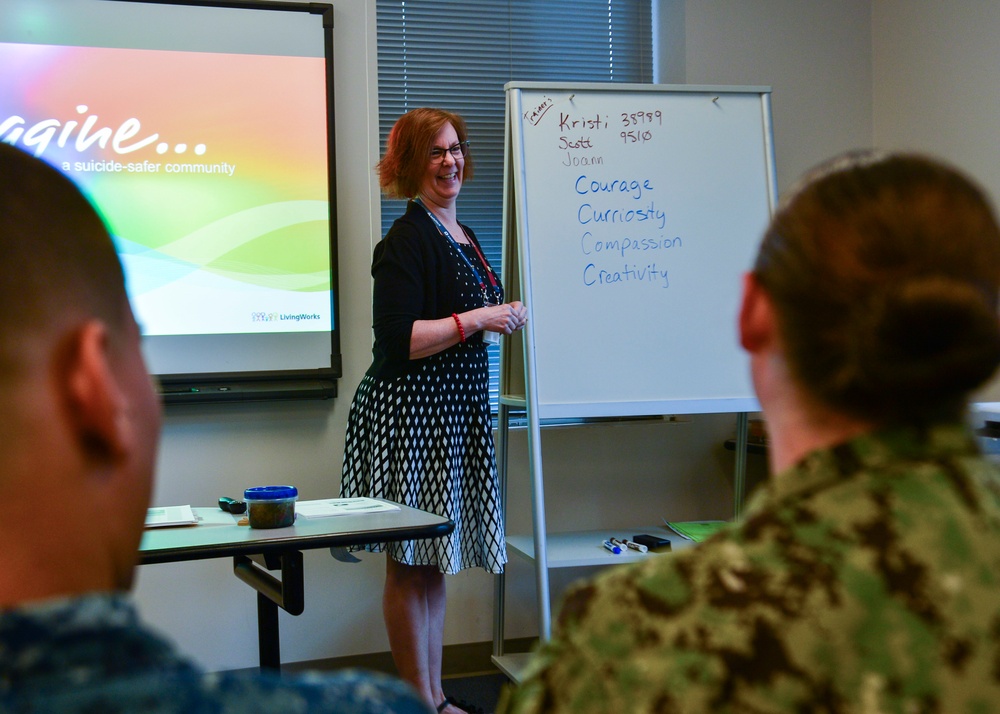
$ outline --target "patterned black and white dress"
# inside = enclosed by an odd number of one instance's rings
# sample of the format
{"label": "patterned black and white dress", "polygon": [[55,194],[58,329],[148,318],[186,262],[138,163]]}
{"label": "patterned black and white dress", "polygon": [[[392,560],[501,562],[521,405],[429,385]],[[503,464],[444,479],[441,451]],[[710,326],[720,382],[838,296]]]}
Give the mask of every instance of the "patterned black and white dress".
{"label": "patterned black and white dress", "polygon": [[[365,496],[383,498],[448,517],[457,524],[452,534],[435,539],[376,544],[355,548],[387,553],[398,562],[413,565],[433,565],[449,575],[470,567],[482,567],[492,573],[502,572],[506,559],[503,518],[499,492],[488,390],[488,355],[480,333],[467,335],[467,341],[425,358],[409,360],[409,344],[413,321],[446,317],[483,306],[483,293],[474,274],[458,251],[462,249],[477,267],[482,264],[473,246],[456,245],[438,231],[422,206],[412,202],[375,249],[372,268],[374,280],[373,316],[375,339],[372,364],[355,393],[348,420],[342,483],[342,497]],[[472,231],[464,227],[471,240],[477,241]]]}

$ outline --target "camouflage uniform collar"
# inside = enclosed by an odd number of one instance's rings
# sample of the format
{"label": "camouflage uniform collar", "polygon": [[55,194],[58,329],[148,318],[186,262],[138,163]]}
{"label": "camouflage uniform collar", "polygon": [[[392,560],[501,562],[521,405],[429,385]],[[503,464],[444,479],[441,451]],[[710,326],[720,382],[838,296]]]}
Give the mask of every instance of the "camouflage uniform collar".
{"label": "camouflage uniform collar", "polygon": [[774,505],[775,501],[798,497],[827,488],[846,480],[862,471],[896,469],[903,463],[915,461],[937,461],[955,458],[976,456],[979,452],[970,429],[960,421],[919,426],[913,425],[888,427],[868,433],[829,448],[819,449],[809,453],[794,466],[770,478],[748,503],[747,515]]}
{"label": "camouflage uniform collar", "polygon": [[22,623],[43,622],[59,622],[61,627],[68,630],[96,626],[128,627],[137,625],[137,612],[126,593],[90,593],[82,596],[53,598],[32,602],[18,607],[0,611],[0,636]]}
{"label": "camouflage uniform collar", "polygon": [[56,598],[0,611],[0,697],[24,685],[44,690],[48,683],[60,682],[70,674],[79,683],[95,680],[130,667],[156,666],[162,669],[186,667],[187,663],[173,654],[168,643],[142,627],[135,606],[126,593],[94,593],[78,597]]}

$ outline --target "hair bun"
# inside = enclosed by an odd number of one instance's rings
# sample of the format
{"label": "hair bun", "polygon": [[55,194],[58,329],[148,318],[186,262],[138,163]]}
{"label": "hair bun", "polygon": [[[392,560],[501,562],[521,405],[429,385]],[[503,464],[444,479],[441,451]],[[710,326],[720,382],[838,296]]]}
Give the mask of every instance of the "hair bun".
{"label": "hair bun", "polygon": [[857,350],[857,375],[864,375],[863,389],[871,398],[892,400],[901,407],[911,402],[920,403],[931,397],[968,393],[988,380],[1000,363],[1000,329],[995,302],[984,290],[969,283],[945,277],[914,277],[891,285],[861,310]]}

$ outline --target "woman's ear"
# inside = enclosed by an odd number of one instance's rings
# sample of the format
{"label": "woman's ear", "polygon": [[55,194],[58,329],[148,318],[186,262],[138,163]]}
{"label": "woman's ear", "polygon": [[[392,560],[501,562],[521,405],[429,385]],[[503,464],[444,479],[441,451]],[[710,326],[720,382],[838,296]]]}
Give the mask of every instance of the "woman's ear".
{"label": "woman's ear", "polygon": [[117,458],[125,454],[128,448],[130,426],[128,422],[125,396],[115,376],[111,363],[108,329],[101,321],[89,320],[70,336],[62,367],[63,381],[70,418],[83,448],[97,458]]}
{"label": "woman's ear", "polygon": [[773,345],[776,332],[776,323],[771,300],[752,273],[746,273],[743,278],[743,293],[739,316],[739,336],[741,345],[750,355],[758,354]]}

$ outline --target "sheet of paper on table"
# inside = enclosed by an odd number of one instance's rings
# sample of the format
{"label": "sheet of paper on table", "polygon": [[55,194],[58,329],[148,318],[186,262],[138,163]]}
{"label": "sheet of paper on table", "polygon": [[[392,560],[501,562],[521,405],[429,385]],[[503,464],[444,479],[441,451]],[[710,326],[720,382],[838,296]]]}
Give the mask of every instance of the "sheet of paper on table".
{"label": "sheet of paper on table", "polygon": [[300,501],[296,502],[295,509],[297,517],[301,517],[306,519],[380,512],[395,511],[400,510],[398,505],[366,497],[358,497],[356,498],[340,498]]}
{"label": "sheet of paper on table", "polygon": [[184,505],[182,506],[176,506],[156,507],[148,509],[145,524],[145,528],[151,528],[181,526],[196,525],[198,521],[190,505]]}

